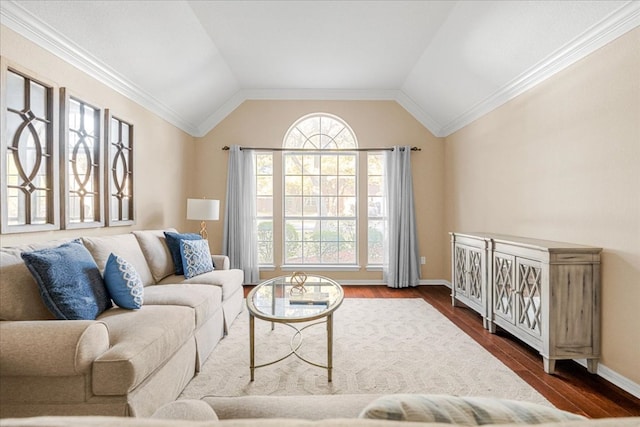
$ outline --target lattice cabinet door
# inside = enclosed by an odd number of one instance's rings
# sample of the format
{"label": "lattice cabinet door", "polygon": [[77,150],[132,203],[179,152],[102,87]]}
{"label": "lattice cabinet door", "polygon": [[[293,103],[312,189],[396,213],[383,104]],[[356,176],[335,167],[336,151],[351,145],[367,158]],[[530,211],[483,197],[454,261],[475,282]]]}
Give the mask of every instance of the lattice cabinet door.
{"label": "lattice cabinet door", "polygon": [[515,301],[516,289],[514,285],[515,257],[510,255],[495,253],[493,259],[493,295],[492,297],[494,314],[510,322],[515,322]]}
{"label": "lattice cabinet door", "polygon": [[540,263],[521,258],[517,259],[517,276],[516,280],[517,286],[516,311],[516,324],[519,328],[535,337],[540,338],[542,333],[542,315],[541,311],[542,307],[541,295],[542,277],[542,267]]}
{"label": "lattice cabinet door", "polygon": [[467,274],[468,284],[467,283],[468,291],[468,297],[472,300],[476,301],[478,304],[482,304],[484,300],[483,289],[483,283],[482,276],[483,272],[482,265],[482,252],[475,249],[469,249],[468,252]]}
{"label": "lattice cabinet door", "polygon": [[467,282],[466,278],[467,274],[467,252],[469,250],[465,247],[456,245],[454,251],[455,251],[454,272],[455,277],[454,284],[456,292],[465,295],[467,294]]}
{"label": "lattice cabinet door", "polygon": [[485,328],[489,326],[488,312],[490,308],[487,287],[487,280],[489,276],[487,258],[487,240],[480,236],[472,236],[460,233],[451,233],[451,240],[452,286],[452,305],[456,307],[458,302],[479,313],[482,317]]}

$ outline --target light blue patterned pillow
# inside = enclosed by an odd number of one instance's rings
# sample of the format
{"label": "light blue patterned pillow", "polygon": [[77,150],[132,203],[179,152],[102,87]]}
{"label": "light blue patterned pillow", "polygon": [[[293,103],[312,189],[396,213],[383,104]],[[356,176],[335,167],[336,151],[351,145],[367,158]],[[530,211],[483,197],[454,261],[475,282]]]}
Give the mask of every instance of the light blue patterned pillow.
{"label": "light blue patterned pillow", "polygon": [[122,308],[129,309],[138,309],[142,306],[143,302],[144,287],[141,279],[134,267],[123,258],[111,253],[105,266],[104,273],[104,280],[108,291],[115,304]]}
{"label": "light blue patterned pillow", "polygon": [[207,240],[180,240],[180,249],[184,273],[186,279],[214,270],[214,268]]}
{"label": "light blue patterned pillow", "polygon": [[21,257],[37,282],[41,296],[46,306],[57,319],[66,320],[93,320],[101,313],[112,306],[104,282],[97,265],[89,252],[79,240],[75,240],[56,247],[21,253]]}

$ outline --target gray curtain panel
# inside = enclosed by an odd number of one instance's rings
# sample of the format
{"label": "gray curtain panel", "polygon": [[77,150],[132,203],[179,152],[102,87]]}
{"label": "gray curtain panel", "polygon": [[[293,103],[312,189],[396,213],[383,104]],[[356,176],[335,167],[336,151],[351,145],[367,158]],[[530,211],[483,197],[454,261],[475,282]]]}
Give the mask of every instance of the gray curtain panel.
{"label": "gray curtain panel", "polygon": [[229,154],[226,199],[224,224],[223,253],[229,257],[231,268],[244,270],[244,284],[259,283],[258,253],[257,248],[256,211],[255,165],[253,151],[242,151],[239,146],[235,145],[230,148]]}
{"label": "gray curtain panel", "polygon": [[417,232],[411,169],[411,146],[395,146],[393,150],[385,152],[385,167],[386,215],[388,219],[387,232],[383,264],[383,275],[388,287],[401,288],[419,285],[420,271]]}

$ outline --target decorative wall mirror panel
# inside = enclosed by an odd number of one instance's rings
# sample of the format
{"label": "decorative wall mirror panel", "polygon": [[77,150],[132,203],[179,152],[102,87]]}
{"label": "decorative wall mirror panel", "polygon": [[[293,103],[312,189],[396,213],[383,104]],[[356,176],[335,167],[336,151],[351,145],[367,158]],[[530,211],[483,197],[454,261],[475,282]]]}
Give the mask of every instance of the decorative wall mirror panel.
{"label": "decorative wall mirror panel", "polygon": [[102,129],[102,110],[70,94],[68,89],[61,88],[61,105],[62,125],[61,146],[62,168],[61,179],[64,198],[63,209],[63,217],[65,221],[65,228],[87,228],[104,226],[103,191],[104,187]]}
{"label": "decorative wall mirror panel", "polygon": [[27,73],[7,64],[2,58],[1,71],[2,110],[0,128],[3,136],[0,161],[2,165],[1,187],[2,195],[2,213],[1,230],[3,234],[9,233],[52,230],[59,229],[57,127],[57,117],[55,108],[56,94],[53,85],[30,77]]}
{"label": "decorative wall mirror panel", "polygon": [[109,226],[130,225],[135,223],[135,207],[133,189],[134,130],[132,124],[111,114],[107,108],[106,113],[106,133],[108,166],[106,172],[107,189],[106,202],[108,211],[107,220]]}

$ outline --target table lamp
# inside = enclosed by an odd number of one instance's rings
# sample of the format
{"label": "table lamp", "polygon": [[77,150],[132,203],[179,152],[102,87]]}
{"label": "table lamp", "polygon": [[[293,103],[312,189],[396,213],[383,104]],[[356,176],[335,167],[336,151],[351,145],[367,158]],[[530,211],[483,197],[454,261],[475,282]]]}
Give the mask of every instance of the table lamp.
{"label": "table lamp", "polygon": [[187,199],[187,220],[201,220],[201,227],[200,234],[203,239],[208,239],[208,234],[206,228],[206,220],[219,220],[219,200],[206,199]]}

